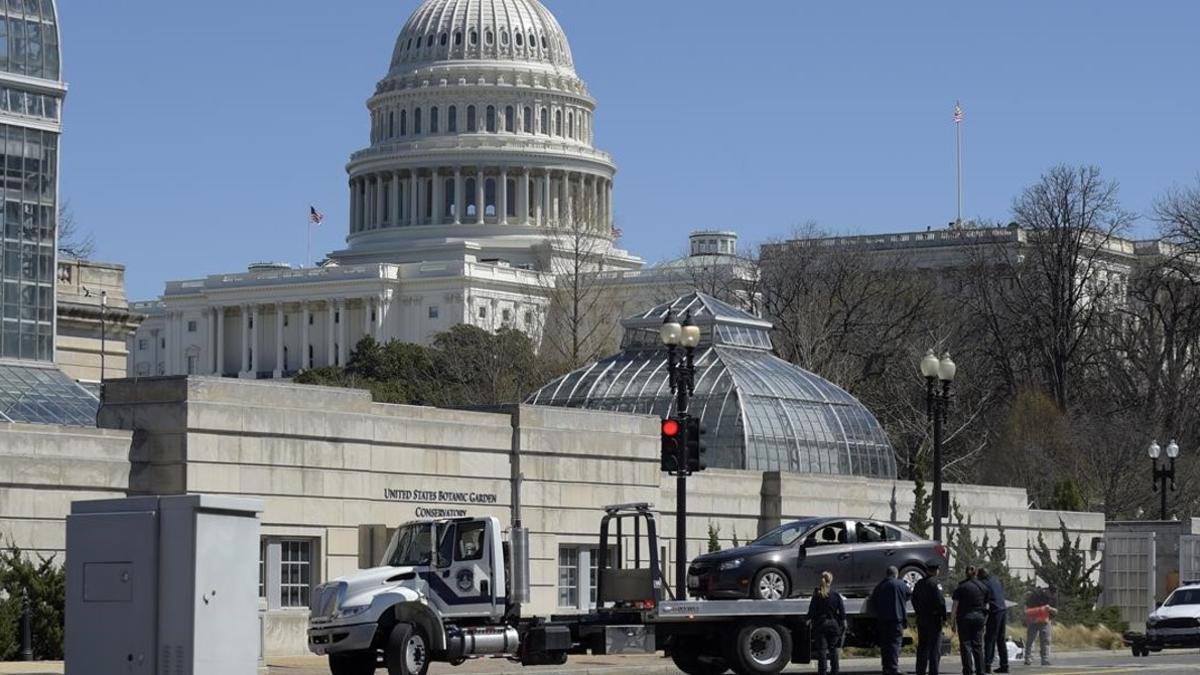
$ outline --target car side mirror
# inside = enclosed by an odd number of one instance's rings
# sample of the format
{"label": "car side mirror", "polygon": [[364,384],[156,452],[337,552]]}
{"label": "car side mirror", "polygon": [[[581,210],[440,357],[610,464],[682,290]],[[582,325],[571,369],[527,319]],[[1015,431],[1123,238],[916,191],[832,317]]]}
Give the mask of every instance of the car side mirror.
{"label": "car side mirror", "polygon": [[1163,602],[1161,601],[1156,601],[1155,604],[1155,609],[1160,608],[1163,606]]}

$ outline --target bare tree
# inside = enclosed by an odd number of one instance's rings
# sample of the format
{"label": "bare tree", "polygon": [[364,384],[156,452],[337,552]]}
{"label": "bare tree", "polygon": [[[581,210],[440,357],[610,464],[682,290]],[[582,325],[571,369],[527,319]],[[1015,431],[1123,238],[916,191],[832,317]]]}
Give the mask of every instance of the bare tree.
{"label": "bare tree", "polygon": [[606,259],[612,248],[611,240],[598,234],[582,222],[570,222],[555,227],[539,253],[539,267],[553,278],[553,287],[546,289],[549,299],[542,341],[543,356],[556,361],[558,366],[568,370],[579,367],[604,355],[614,347],[620,317],[615,315],[616,308],[611,284],[606,283],[604,276]]}
{"label": "bare tree", "polygon": [[966,295],[982,323],[982,335],[988,337],[996,371],[1005,380],[1012,395],[1029,380],[1045,386],[1061,409],[1067,410],[1072,398],[1071,380],[1107,346],[1099,334],[1108,298],[1114,290],[1104,279],[1112,267],[1110,245],[1127,230],[1134,217],[1119,206],[1117,183],[1102,179],[1098,167],[1055,166],[1013,201],[1017,240],[1001,238],[998,244],[976,248],[979,255],[968,278],[971,292]]}
{"label": "bare tree", "polygon": [[58,249],[61,253],[77,259],[89,259],[94,255],[96,246],[93,234],[81,229],[76,220],[72,209],[69,200],[61,202],[58,209]]}
{"label": "bare tree", "polygon": [[1160,223],[1163,236],[1189,253],[1200,253],[1200,177],[1197,177],[1195,185],[1187,187],[1178,187],[1170,189],[1156,202],[1154,210],[1156,218]]}

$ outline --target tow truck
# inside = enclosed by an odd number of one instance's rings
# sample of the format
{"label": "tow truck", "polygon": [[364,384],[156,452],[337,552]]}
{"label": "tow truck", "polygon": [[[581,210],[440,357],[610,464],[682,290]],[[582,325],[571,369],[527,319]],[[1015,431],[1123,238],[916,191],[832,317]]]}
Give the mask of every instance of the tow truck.
{"label": "tow truck", "polygon": [[[425,675],[433,661],[459,665],[474,658],[505,658],[526,666],[565,664],[571,654],[649,654],[666,651],[680,670],[689,675],[717,675],[731,671],[743,675],[778,673],[790,664],[810,662],[810,636],[806,618],[809,599],[761,600],[672,600],[662,577],[655,512],[649,503],[606,506],[601,520],[599,550],[615,552],[612,558],[600,556],[597,578],[597,609],[587,614],[541,617],[524,617],[522,607],[530,602],[529,532],[517,520],[506,532],[496,517],[458,518],[414,521],[396,529],[380,566],[323,584],[314,590],[308,629],[309,651],[328,657],[331,675],[369,675],[384,667],[390,675]],[[864,599],[846,598],[848,621],[846,645],[873,646],[874,626],[866,611]]]}

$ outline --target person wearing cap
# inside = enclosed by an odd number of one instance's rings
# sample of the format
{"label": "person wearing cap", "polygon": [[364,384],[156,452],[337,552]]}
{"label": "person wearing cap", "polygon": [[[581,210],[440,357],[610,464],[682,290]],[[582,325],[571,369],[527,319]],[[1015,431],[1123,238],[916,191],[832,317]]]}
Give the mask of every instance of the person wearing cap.
{"label": "person wearing cap", "polygon": [[886,578],[876,586],[868,600],[876,620],[878,642],[880,650],[882,671],[883,675],[899,675],[899,658],[903,640],[903,630],[907,625],[907,603],[911,594],[907,584],[900,580],[898,569],[892,566],[887,569]]}
{"label": "person wearing cap", "polygon": [[1057,596],[1055,587],[1050,585],[1049,589],[1036,589],[1027,597],[1025,605],[1025,617],[1027,628],[1027,637],[1024,649],[1024,664],[1028,666],[1032,664],[1033,645],[1035,640],[1039,642],[1041,666],[1050,666],[1051,620],[1056,612]]}
{"label": "person wearing cap", "polygon": [[947,613],[943,586],[939,578],[940,562],[935,560],[928,563],[929,575],[915,584],[912,593],[912,603],[916,619],[918,635],[917,639],[916,670],[917,675],[939,675],[942,638],[942,629],[946,619]]}
{"label": "person wearing cap", "polygon": [[1007,623],[1007,603],[1003,587],[998,577],[991,575],[985,568],[979,568],[977,572],[977,578],[989,587],[990,595],[984,640],[985,652],[985,672],[992,673],[992,664],[998,653],[999,659],[999,666],[994,672],[999,673],[1009,673],[1006,633]]}

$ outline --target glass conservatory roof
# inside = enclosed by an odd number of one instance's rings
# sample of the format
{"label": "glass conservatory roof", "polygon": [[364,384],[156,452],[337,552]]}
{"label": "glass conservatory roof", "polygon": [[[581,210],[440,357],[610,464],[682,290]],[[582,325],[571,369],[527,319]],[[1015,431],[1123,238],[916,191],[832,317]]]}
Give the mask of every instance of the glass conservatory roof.
{"label": "glass conservatory roof", "polygon": [[0,364],[0,422],[10,422],[92,427],[96,425],[96,416],[99,406],[99,399],[58,369],[51,367],[28,365]]}
{"label": "glass conservatory roof", "polygon": [[894,478],[897,472],[894,452],[879,422],[858,400],[829,381],[774,356],[770,336],[772,324],[705,294],[696,291],[621,322],[626,329],[621,352],[561,377],[529,396],[529,404],[617,411],[664,417],[675,411],[668,380],[666,350],[660,342],[659,329],[669,312],[681,318],[687,314],[702,331],[701,343],[695,352],[695,391],[689,411],[701,417],[706,428],[707,463],[709,467]]}

